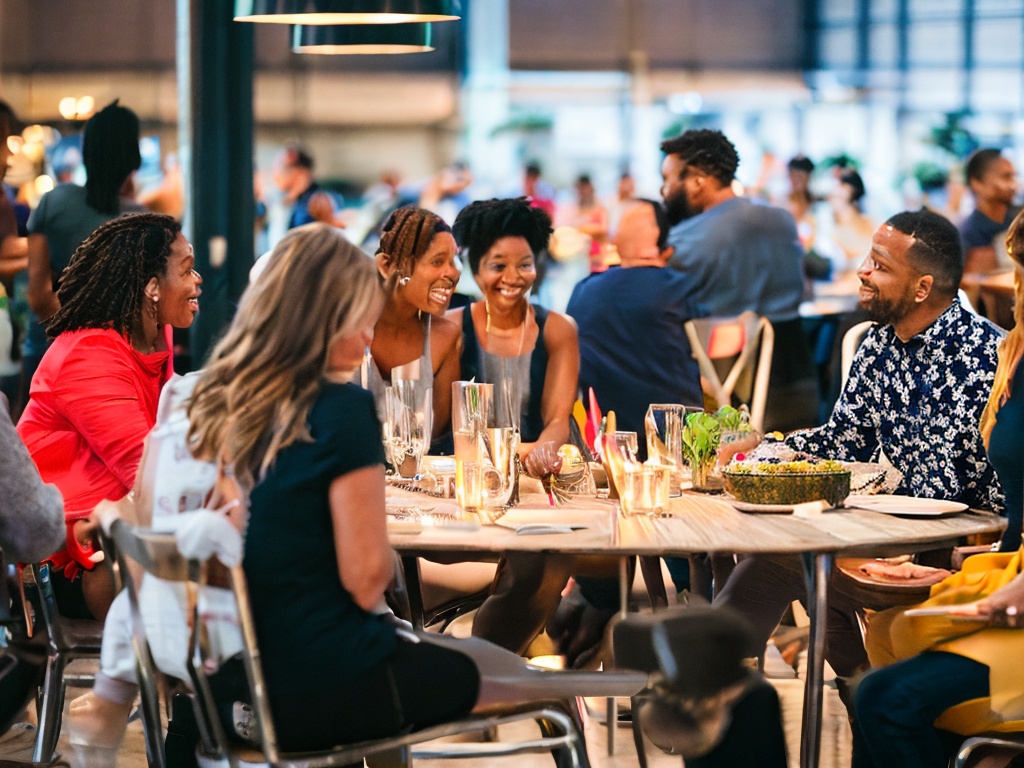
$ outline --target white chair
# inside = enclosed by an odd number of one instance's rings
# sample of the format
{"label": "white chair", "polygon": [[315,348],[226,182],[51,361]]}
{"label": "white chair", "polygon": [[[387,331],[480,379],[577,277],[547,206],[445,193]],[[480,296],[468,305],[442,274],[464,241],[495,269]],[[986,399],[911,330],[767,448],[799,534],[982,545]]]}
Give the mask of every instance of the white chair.
{"label": "white chair", "polygon": [[851,327],[844,335],[841,347],[841,389],[845,389],[854,356],[868,331],[874,323],[870,321],[863,321]]}
{"label": "white chair", "polygon": [[[731,318],[704,318],[687,321],[685,327],[694,357],[698,363],[706,395],[715,401],[719,406],[731,404],[733,395],[744,376],[753,378],[748,405],[751,417],[750,422],[755,429],[763,431],[774,344],[774,330],[769,320],[748,311]],[[718,366],[730,366],[725,379],[721,379]]]}

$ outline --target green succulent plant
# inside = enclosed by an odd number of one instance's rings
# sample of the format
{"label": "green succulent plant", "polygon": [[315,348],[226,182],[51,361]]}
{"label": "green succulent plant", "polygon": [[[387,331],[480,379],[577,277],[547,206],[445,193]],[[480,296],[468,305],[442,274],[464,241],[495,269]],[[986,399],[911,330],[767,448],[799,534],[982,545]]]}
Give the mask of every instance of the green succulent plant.
{"label": "green succulent plant", "polygon": [[714,459],[720,444],[721,428],[719,421],[715,414],[700,412],[688,414],[681,432],[682,451],[685,459],[691,463],[698,464],[708,463]]}
{"label": "green succulent plant", "polygon": [[717,420],[722,431],[746,432],[753,431],[749,421],[749,415],[743,411],[728,405],[724,405],[717,410],[714,415]]}

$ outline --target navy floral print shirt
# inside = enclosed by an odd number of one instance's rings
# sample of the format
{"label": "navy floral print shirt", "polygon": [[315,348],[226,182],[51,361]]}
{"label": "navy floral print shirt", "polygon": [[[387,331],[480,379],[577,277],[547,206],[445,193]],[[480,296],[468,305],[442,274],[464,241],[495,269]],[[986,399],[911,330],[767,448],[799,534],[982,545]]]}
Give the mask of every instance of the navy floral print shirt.
{"label": "navy floral print shirt", "polygon": [[815,429],[795,432],[785,440],[792,448],[818,456],[849,461],[875,461],[881,451],[904,476],[900,493],[958,501],[1000,513],[1004,511],[1004,494],[986,454],[979,429],[979,419],[993,385],[1000,331],[954,301],[928,329],[905,342],[898,338],[892,326],[872,326],[854,359],[848,381],[827,423]]}

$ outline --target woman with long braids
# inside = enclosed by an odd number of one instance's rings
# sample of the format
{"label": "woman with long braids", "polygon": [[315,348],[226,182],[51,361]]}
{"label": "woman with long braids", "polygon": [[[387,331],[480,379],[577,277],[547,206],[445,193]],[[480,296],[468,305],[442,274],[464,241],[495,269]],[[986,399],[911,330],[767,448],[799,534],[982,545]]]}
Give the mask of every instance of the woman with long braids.
{"label": "woman with long braids", "polygon": [[85,187],[69,183],[60,185],[43,196],[28,220],[28,300],[32,313],[26,332],[23,358],[22,403],[27,397],[32,376],[49,344],[44,323],[60,309],[57,286],[77,247],[101,224],[124,213],[144,211],[133,199],[133,173],[142,165],[139,145],[140,127],[138,118],[133,111],[121,105],[116,100],[89,119],[83,132],[82,158],[87,174]]}
{"label": "woman with long braids", "polygon": [[411,364],[419,369],[416,376],[422,388],[432,387],[433,409],[433,433],[435,437],[448,431],[451,411],[451,383],[459,377],[459,350],[460,334],[458,326],[443,317],[460,276],[461,269],[451,228],[436,214],[413,205],[395,210],[385,224],[375,259],[378,271],[384,282],[385,305],[375,326],[370,358],[365,361],[360,375],[362,385],[374,393],[379,413],[382,407],[384,388],[395,368]]}
{"label": "woman with long braids", "polygon": [[194,268],[194,252],[172,217],[154,214],[130,214],[104,223],[79,246],[64,273],[58,293],[61,308],[47,323],[47,333],[54,339],[33,378],[29,401],[17,428],[44,480],[56,485],[64,497],[68,547],[49,557],[59,611],[70,618],[103,618],[114,596],[114,586],[106,569],[93,569],[100,556],[93,543],[97,524],[89,518],[95,505],[103,499],[119,500],[133,488],[145,438],[155,422],[159,392],[171,373],[170,328],[189,328],[198,310],[201,278]]}

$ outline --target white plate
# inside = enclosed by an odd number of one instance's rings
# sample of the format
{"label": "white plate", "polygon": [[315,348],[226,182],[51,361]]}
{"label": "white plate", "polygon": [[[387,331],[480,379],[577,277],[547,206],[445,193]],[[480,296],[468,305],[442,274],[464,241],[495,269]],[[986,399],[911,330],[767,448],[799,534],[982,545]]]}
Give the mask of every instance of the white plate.
{"label": "white plate", "polygon": [[846,507],[850,508],[854,507],[884,514],[913,517],[941,517],[959,513],[968,509],[968,505],[963,503],[937,499],[896,495],[850,495],[845,502]]}
{"label": "white plate", "polygon": [[739,511],[751,513],[772,514],[791,514],[794,510],[793,505],[784,505],[762,504],[750,503],[738,500],[726,494],[723,499],[729,504]]}

